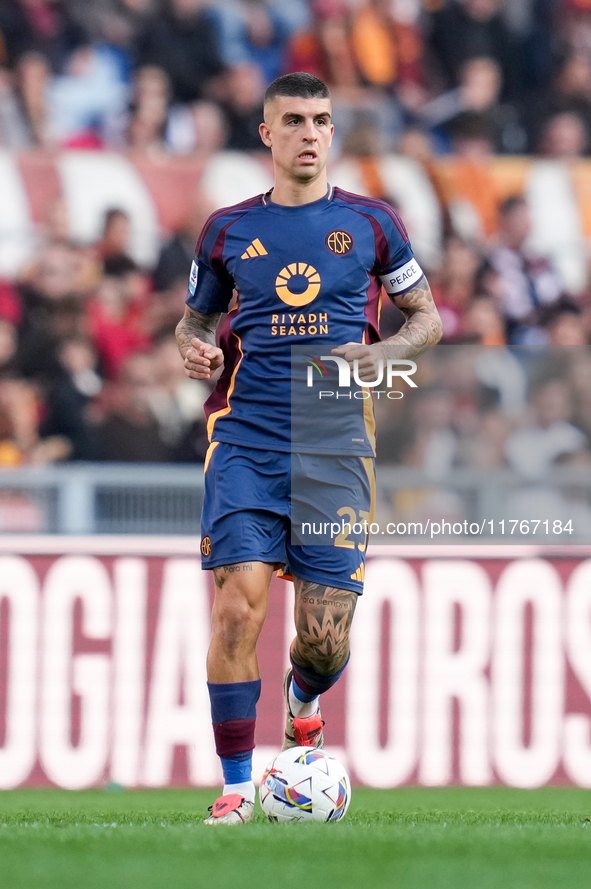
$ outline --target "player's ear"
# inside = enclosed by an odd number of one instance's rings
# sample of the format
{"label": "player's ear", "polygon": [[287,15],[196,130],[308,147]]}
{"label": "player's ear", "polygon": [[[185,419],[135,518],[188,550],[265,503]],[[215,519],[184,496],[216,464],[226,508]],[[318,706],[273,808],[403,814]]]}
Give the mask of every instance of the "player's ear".
{"label": "player's ear", "polygon": [[271,144],[272,144],[270,136],[270,129],[266,122],[262,122],[259,127],[259,132],[261,139],[263,143],[266,147],[271,148]]}

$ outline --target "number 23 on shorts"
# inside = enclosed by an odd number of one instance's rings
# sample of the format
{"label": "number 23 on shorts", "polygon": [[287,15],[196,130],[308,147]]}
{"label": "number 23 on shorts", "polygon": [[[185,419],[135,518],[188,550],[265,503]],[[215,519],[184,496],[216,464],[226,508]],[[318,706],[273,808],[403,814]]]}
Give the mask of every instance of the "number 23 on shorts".
{"label": "number 23 on shorts", "polygon": [[[370,520],[370,511],[362,510],[359,511],[359,519],[356,512],[352,507],[345,506],[337,510],[337,515],[342,518],[342,531],[335,537],[334,546],[350,549],[358,548],[360,552],[365,552]],[[351,533],[356,534],[366,533],[365,542],[356,543],[348,538]]]}

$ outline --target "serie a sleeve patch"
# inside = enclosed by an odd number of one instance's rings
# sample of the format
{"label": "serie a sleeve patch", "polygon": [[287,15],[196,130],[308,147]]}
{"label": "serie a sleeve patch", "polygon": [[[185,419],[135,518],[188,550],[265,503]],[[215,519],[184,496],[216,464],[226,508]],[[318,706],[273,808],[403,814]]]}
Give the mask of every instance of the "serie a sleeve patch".
{"label": "serie a sleeve patch", "polygon": [[198,275],[198,268],[197,264],[194,260],[192,263],[189,280],[189,289],[190,292],[194,297],[196,288]]}
{"label": "serie a sleeve patch", "polygon": [[415,257],[399,268],[379,276],[382,283],[387,293],[391,295],[399,294],[407,290],[419,281],[423,276],[423,271]]}

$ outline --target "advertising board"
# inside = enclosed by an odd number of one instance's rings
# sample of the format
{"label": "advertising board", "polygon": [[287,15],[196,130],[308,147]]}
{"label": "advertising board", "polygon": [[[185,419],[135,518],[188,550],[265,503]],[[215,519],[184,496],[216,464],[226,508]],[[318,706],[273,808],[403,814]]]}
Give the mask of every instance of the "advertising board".
{"label": "advertising board", "polygon": [[[380,788],[413,783],[432,786],[504,784],[522,788],[562,782],[591,788],[591,547],[418,546],[375,547],[368,557],[365,592],[353,624],[351,661],[341,682],[322,698],[328,748],[342,757],[355,782]],[[213,588],[211,574],[201,570],[195,538],[5,536],[0,545],[0,788],[54,785],[70,789],[108,785],[160,787],[220,785],[221,779],[210,722],[205,669]],[[293,632],[293,587],[277,578],[271,587],[268,617],[258,646],[263,686],[258,712],[255,768],[259,773],[281,746],[284,714],[281,681]]]}

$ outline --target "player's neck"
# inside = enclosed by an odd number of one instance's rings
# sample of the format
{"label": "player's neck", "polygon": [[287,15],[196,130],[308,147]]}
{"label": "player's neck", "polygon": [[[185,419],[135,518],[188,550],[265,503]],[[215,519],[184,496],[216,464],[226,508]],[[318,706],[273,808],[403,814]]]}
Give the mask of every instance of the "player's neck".
{"label": "player's neck", "polygon": [[271,193],[271,199],[273,203],[289,206],[296,206],[314,202],[323,198],[326,194],[328,190],[328,183],[325,175],[315,180],[303,183],[286,179],[277,178],[273,189]]}

